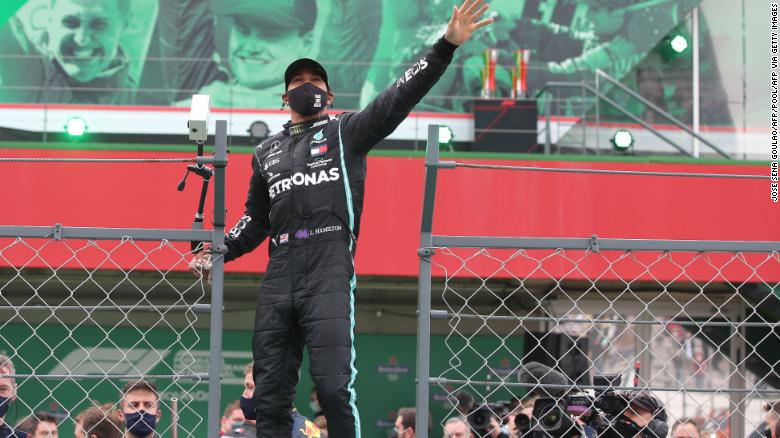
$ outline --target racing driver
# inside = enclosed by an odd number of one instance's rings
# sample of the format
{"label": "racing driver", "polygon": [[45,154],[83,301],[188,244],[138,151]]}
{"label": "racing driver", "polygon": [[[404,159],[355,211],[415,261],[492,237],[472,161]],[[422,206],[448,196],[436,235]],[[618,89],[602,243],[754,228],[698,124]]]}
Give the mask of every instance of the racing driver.
{"label": "racing driver", "polygon": [[[393,132],[444,73],[457,47],[467,41],[474,31],[491,23],[493,18],[480,19],[489,7],[480,0],[464,0],[460,7],[455,6],[444,36],[400,77],[360,112],[345,113],[332,118],[323,112],[334,98],[325,69],[316,61],[305,58],[291,62],[285,73],[284,105],[289,106],[291,119],[282,132],[263,141],[255,150],[252,162],[253,170],[243,216],[227,236],[226,262],[253,250],[268,236],[270,260],[258,295],[252,350],[258,438],[290,437],[292,412],[304,344],[308,347],[311,373],[328,425],[329,437],[354,438],[361,436],[355,389],[354,300],[356,281],[353,260],[360,224],[366,173],[366,154],[381,140]],[[201,251],[191,262],[197,274],[209,267],[210,255]]]}

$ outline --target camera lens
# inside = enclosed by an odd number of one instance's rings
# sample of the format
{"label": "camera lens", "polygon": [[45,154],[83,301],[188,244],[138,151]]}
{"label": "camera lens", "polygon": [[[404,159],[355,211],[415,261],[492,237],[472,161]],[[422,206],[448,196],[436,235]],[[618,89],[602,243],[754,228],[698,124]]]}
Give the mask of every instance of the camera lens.
{"label": "camera lens", "polygon": [[526,414],[520,413],[515,416],[515,426],[519,431],[523,433],[529,431],[531,426],[531,421],[530,417]]}
{"label": "camera lens", "polygon": [[560,421],[560,414],[558,408],[552,410],[544,416],[542,417],[541,422],[545,428],[550,429],[556,427]]}

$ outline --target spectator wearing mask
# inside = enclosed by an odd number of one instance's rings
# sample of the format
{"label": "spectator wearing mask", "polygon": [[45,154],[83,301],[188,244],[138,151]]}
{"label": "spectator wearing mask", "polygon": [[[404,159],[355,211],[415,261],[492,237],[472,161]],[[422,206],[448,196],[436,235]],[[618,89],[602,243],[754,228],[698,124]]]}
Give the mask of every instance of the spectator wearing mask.
{"label": "spectator wearing mask", "polygon": [[0,354],[0,438],[28,438],[28,434],[20,430],[11,428],[5,421],[6,415],[12,403],[16,401],[16,394],[17,386],[14,377],[8,376],[15,374],[15,369],[10,357]]}
{"label": "spectator wearing mask", "polygon": [[[396,417],[395,426],[391,435],[391,437],[400,438],[415,438],[416,434],[415,430],[416,424],[416,409],[413,407],[403,407],[398,410],[397,419]],[[430,417],[429,416],[428,427],[428,434],[430,435],[432,426]]]}
{"label": "spectator wearing mask", "polygon": [[240,404],[239,399],[228,404],[221,419],[221,425],[220,436],[224,435],[231,431],[234,424],[242,424],[245,420]]}
{"label": "spectator wearing mask", "polygon": [[[240,407],[245,419],[243,423],[234,425],[230,431],[222,437],[226,438],[254,438],[257,436],[256,423],[256,408],[253,396],[255,389],[253,374],[253,364],[249,363],[245,368],[244,390],[240,399]],[[312,422],[294,409],[291,415],[293,421],[292,438],[324,438],[321,433],[320,429]]]}
{"label": "spectator wearing mask", "polygon": [[49,413],[40,412],[24,418],[17,426],[17,429],[28,433],[28,438],[58,438],[57,419]]}
{"label": "spectator wearing mask", "polygon": [[157,424],[160,419],[162,414],[159,401],[159,394],[154,383],[142,380],[138,380],[129,382],[122,388],[120,406],[118,413],[119,418],[123,421],[126,429],[124,438],[152,438],[156,437],[155,430]]}

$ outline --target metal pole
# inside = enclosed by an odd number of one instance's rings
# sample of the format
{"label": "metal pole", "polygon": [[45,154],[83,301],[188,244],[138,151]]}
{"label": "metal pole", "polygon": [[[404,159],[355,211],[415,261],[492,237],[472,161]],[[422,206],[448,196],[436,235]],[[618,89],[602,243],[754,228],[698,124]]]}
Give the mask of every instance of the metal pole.
{"label": "metal pole", "polygon": [[554,101],[552,93],[548,93],[548,100],[545,104],[545,121],[546,125],[545,132],[545,147],[544,151],[545,155],[550,155],[551,151],[551,107]]}
{"label": "metal pole", "polygon": [[[699,5],[692,10],[692,35],[693,41],[692,54],[693,58],[692,81],[692,92],[693,130],[696,134],[700,134],[700,78],[699,27]],[[693,137],[693,157],[700,158],[700,143],[698,138]]]}
{"label": "metal pole", "polygon": [[432,225],[434,204],[439,158],[438,133],[439,125],[429,125],[426,152],[426,177],[424,189],[423,212],[421,224],[421,230],[420,247],[417,252],[420,259],[420,271],[418,283],[418,322],[417,345],[417,370],[416,417],[415,428],[416,436],[422,438],[428,438],[429,393],[430,377],[430,332],[431,310],[431,263],[430,258],[433,254],[432,243]]}
{"label": "metal pole", "polygon": [[653,326],[647,325],[640,325],[638,327],[633,325],[632,329],[635,334],[635,358],[639,360],[641,365],[639,375],[640,386],[649,386],[652,375],[652,362],[651,343],[653,338],[652,333]]}
{"label": "metal pole", "polygon": [[178,425],[179,421],[178,406],[178,398],[172,398],[171,401],[172,420],[171,421],[171,438],[178,438]]}
{"label": "metal pole", "polygon": [[[581,106],[582,114],[581,118],[582,130],[582,154],[586,156],[586,152],[587,148],[586,146],[587,140],[587,111],[585,101],[586,101],[587,91],[584,87],[582,87]],[[584,75],[582,79],[583,83],[585,80]]]}
{"label": "metal pole", "polygon": [[600,83],[599,76],[601,75],[595,74],[595,87],[597,91],[596,96],[595,114],[596,128],[596,155],[600,155],[600,131],[601,127],[600,122],[600,100],[601,100],[599,96],[600,92]]}
{"label": "metal pole", "polygon": [[210,332],[209,383],[208,416],[208,438],[218,438],[220,425],[220,400],[222,353],[223,310],[224,262],[223,256],[226,251],[224,240],[225,212],[225,166],[227,162],[227,122],[219,119],[216,123],[215,144],[215,160],[214,209],[212,245],[213,258],[212,269],[212,288]]}
{"label": "metal pole", "polygon": [[[732,336],[729,342],[730,352],[729,356],[732,367],[729,385],[729,389],[746,389],[746,381],[745,377],[746,369],[745,363],[746,345],[746,330],[744,326],[736,327],[735,325],[734,329],[736,336]],[[745,437],[745,392],[733,392],[729,394],[729,405],[734,407],[729,419],[730,436],[737,437]],[[745,318],[745,309],[744,302],[740,302],[734,312],[733,320],[736,324],[743,322]]]}
{"label": "metal pole", "polygon": [[[43,143],[47,143],[48,137],[48,111],[49,99],[48,92],[49,88],[48,73],[44,68],[44,81],[43,100],[44,104],[43,125],[43,130],[42,137]],[[47,63],[44,59],[43,64],[47,66]]]}

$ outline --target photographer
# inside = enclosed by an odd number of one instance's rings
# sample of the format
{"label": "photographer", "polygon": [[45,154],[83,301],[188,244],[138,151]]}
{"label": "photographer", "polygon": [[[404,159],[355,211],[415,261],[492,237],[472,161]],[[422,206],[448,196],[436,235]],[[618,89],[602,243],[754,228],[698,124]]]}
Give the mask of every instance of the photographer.
{"label": "photographer", "polygon": [[628,406],[622,414],[612,422],[611,429],[615,433],[602,434],[598,436],[616,437],[666,438],[668,431],[667,418],[662,402],[648,391],[628,391],[619,394],[628,401]]}
{"label": "photographer", "polygon": [[508,417],[508,403],[499,403],[497,404],[487,404],[473,410],[466,418],[470,428],[476,436],[488,438],[510,438],[510,433],[508,428],[501,423],[501,418]]}
{"label": "photographer", "polygon": [[618,438],[666,438],[668,433],[667,417],[662,402],[648,391],[637,390],[617,391],[612,389],[621,385],[621,375],[599,375],[593,376],[594,389],[578,390],[566,375],[545,365],[534,361],[523,365],[520,375],[520,382],[533,385],[530,393],[542,395],[533,404],[532,420],[527,428],[517,426],[522,436],[532,438],[550,437],[567,438],[587,437]]}

